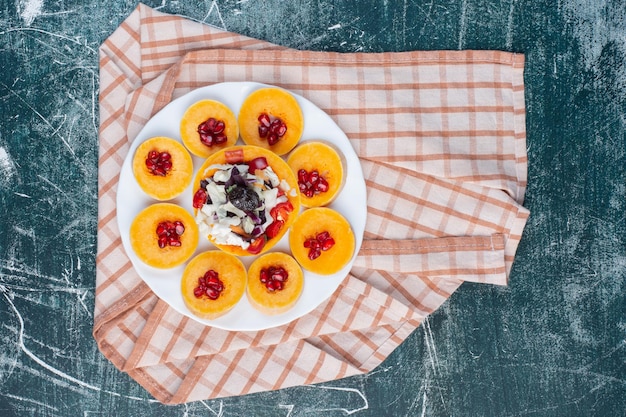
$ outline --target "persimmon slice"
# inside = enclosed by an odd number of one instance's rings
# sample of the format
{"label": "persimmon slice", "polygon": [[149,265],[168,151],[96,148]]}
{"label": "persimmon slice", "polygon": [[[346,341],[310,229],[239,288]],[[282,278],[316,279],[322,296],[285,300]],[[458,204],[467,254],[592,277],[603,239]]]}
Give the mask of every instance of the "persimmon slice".
{"label": "persimmon slice", "polygon": [[[253,307],[265,314],[272,315],[283,313],[292,308],[299,298],[303,289],[304,277],[302,269],[295,259],[286,253],[278,252],[270,252],[259,257],[251,264],[248,270],[248,276],[247,297]],[[268,271],[272,268],[281,269],[286,279],[282,281],[281,288],[276,290],[269,290],[267,283],[261,282],[261,275],[263,270]]]}
{"label": "persimmon slice", "polygon": [[321,141],[308,141],[300,144],[289,155],[287,162],[298,179],[300,188],[302,205],[306,207],[316,207],[328,205],[335,199],[341,190],[345,181],[345,164],[343,156],[335,146],[327,142]]}
{"label": "persimmon slice", "polygon": [[[152,137],[138,146],[133,157],[132,166],[134,176],[141,189],[149,196],[160,201],[169,200],[180,195],[191,182],[193,175],[193,162],[189,153],[181,143],[174,139],[166,137]],[[165,163],[159,158],[154,163],[151,153],[155,153],[159,156],[163,155],[168,158],[170,169],[162,172],[149,168],[150,164],[161,164]]]}
{"label": "persimmon slice", "polygon": [[[246,144],[257,146],[270,150],[279,155],[285,155],[295,147],[300,139],[304,128],[304,118],[303,113],[295,97],[286,90],[276,87],[266,87],[254,91],[245,99],[240,109],[238,119],[240,135]],[[278,126],[285,126],[276,128],[283,134],[272,144],[272,140],[268,140],[268,136],[262,137],[260,131],[266,123],[268,127],[277,121]]]}
{"label": "persimmon slice", "polygon": [[[197,226],[193,217],[188,211],[177,205],[170,203],[156,203],[145,208],[137,215],[131,224],[129,234],[131,246],[137,256],[141,261],[150,266],[163,269],[170,268],[180,265],[190,258],[198,246],[199,235]],[[157,230],[162,223],[177,223],[182,223],[184,230],[177,238],[181,245],[175,246],[167,245],[159,247],[159,234]]]}
{"label": "persimmon slice", "polygon": [[[201,158],[205,158],[220,150],[235,144],[238,139],[239,131],[237,120],[232,110],[224,104],[215,100],[205,99],[197,102],[190,106],[185,112],[180,123],[180,130],[181,138],[184,144],[191,153]],[[217,140],[217,136],[221,137],[223,136],[225,141]],[[204,140],[202,135],[205,135]]]}
{"label": "persimmon slice", "polygon": [[[247,275],[245,267],[241,261],[236,257],[223,252],[214,250],[201,253],[190,260],[184,270],[181,282],[181,289],[184,303],[193,314],[201,318],[212,320],[218,318],[232,309],[242,297],[245,292]],[[213,271],[218,277],[223,287],[217,299],[211,299],[207,296],[194,294],[199,285],[199,279],[205,275],[209,271]]]}
{"label": "persimmon slice", "polygon": [[[349,222],[338,212],[326,207],[309,208],[302,212],[290,229],[289,243],[291,251],[294,257],[303,268],[311,272],[322,275],[330,275],[338,272],[348,263],[354,254],[355,246],[355,237]],[[321,250],[320,255],[310,259],[311,248],[308,240],[314,239],[323,234],[326,242],[331,237],[335,244],[326,250]]]}

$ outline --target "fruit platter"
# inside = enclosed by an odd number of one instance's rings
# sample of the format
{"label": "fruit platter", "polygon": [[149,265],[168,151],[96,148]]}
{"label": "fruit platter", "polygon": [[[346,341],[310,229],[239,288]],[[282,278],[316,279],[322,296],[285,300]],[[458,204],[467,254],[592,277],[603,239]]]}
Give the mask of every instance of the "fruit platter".
{"label": "fruit platter", "polygon": [[304,97],[279,87],[251,82],[227,82],[199,88],[173,100],[147,122],[131,145],[121,170],[117,193],[117,220],[124,249],[137,273],[156,295],[178,312],[204,324],[232,331],[254,331],[284,325],[309,313],[330,297],[349,273],[362,241],[366,217],[366,190],[360,163],[346,135],[326,113]]}

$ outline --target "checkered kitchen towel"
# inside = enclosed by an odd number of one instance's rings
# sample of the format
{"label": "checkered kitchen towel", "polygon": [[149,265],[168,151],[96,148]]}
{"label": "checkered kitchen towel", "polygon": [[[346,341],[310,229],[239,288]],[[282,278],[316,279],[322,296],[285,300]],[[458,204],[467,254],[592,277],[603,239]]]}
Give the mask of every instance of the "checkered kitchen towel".
{"label": "checkered kitchen towel", "polygon": [[[525,115],[522,55],[495,51],[442,51],[394,53],[333,53],[291,50],[162,13],[140,5],[103,44],[100,51],[100,125],[98,243],[94,335],[103,354],[165,404],[238,395],[324,381],[365,373],[379,365],[426,317],[440,306],[464,281],[505,285],[529,211],[522,207],[526,181]],[[347,135],[360,159],[367,187],[367,219],[363,244],[352,270],[334,294],[310,314],[283,326],[262,331],[232,332],[203,325],[180,314],[154,295],[134,270],[122,246],[116,219],[116,188],[122,164],[131,143],[146,121],[169,101],[199,87],[225,81],[253,81],[281,86],[309,99],[331,116]]]}

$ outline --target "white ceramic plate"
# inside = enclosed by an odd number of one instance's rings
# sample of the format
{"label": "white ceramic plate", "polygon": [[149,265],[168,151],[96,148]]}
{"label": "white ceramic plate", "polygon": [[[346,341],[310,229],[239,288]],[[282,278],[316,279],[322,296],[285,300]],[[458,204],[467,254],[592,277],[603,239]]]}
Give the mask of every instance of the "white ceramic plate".
{"label": "white ceramic plate", "polygon": [[[180,282],[185,265],[165,270],[150,267],[139,260],[130,246],[129,231],[132,221],[142,209],[157,202],[143,192],[136,181],[132,172],[132,158],[138,145],[153,136],[167,136],[181,141],[179,129],[180,121],[187,107],[202,99],[215,99],[229,106],[237,116],[242,103],[251,92],[267,85],[249,82],[231,82],[212,85],[195,90],[171,102],[153,117],[143,128],[131,146],[121,170],[117,196],[117,217],[123,245],[136,271],[152,290],[178,312],[204,324],[228,330],[247,331],[261,330],[286,324],[308,313],[330,297],[347,275],[361,246],[366,218],[366,190],[360,163],[347,137],[328,115],[305,98],[294,94],[303,111],[305,122],[301,141],[323,139],[333,143],[342,151],[347,163],[346,182],[340,194],[330,206],[339,212],[350,222],[356,238],[356,247],[352,259],[344,268],[334,275],[322,276],[304,270],[304,286],[302,295],[293,308],[283,314],[271,316],[260,313],[249,304],[246,296],[228,313],[214,320],[201,319],[191,313],[184,303],[180,289]],[[170,201],[180,205],[193,214],[191,184],[181,196]],[[287,233],[270,251],[290,252]],[[205,238],[201,237],[199,246],[194,256],[201,252],[216,248]],[[247,268],[256,257],[248,256],[240,258]],[[194,177],[203,160],[194,156]],[[243,144],[240,138],[237,144]]]}

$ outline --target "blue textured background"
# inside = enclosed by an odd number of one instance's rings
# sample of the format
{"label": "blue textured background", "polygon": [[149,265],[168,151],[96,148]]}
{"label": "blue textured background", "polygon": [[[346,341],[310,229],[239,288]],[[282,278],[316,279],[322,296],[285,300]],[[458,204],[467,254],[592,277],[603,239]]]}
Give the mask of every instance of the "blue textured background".
{"label": "blue textured background", "polygon": [[320,385],[170,407],[155,402],[141,387],[102,358],[91,335],[94,299],[97,205],[98,47],[137,5],[130,1],[0,0],[0,416],[7,416],[419,416],[622,416],[626,407],[626,317],[625,313],[626,241],[626,4],[622,1],[593,0],[329,1],[249,1],[148,1],[149,6],[243,34],[300,49],[373,52],[430,49],[497,49],[525,53],[529,178],[526,206],[532,211],[507,288],[465,284],[373,373]]}

